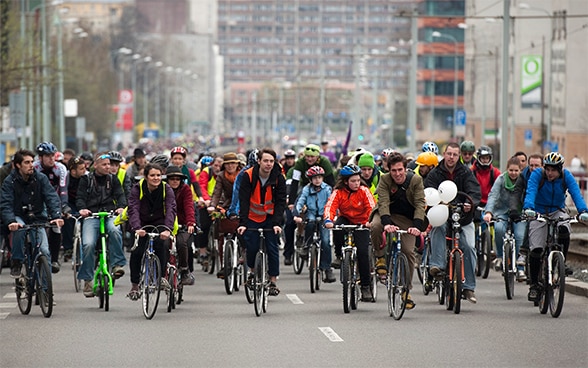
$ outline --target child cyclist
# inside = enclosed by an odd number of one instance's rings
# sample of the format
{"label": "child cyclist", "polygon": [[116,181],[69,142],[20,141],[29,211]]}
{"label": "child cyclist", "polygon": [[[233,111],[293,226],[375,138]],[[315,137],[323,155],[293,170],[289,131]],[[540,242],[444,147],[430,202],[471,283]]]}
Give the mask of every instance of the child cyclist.
{"label": "child cyclist", "polygon": [[[363,185],[360,177],[361,171],[358,166],[352,164],[345,166],[341,169],[333,192],[329,198],[324,210],[325,218],[325,227],[330,229],[334,227],[333,220],[337,224],[352,224],[369,226],[369,215],[375,205],[375,199],[367,187]],[[372,296],[370,286],[369,252],[370,236],[369,231],[354,230],[354,234],[355,244],[357,248],[357,260],[359,269],[361,288],[362,301],[372,301]],[[342,246],[344,242],[344,234],[340,231],[335,231],[333,235],[336,256],[340,259],[342,255]]]}
{"label": "child cyclist", "polygon": [[[312,166],[306,171],[306,175],[310,182],[303,189],[295,204],[294,219],[295,223],[301,223],[303,219],[299,216],[304,206],[307,208],[306,215],[308,222],[305,228],[305,251],[308,252],[308,246],[315,230],[315,224],[317,217],[324,217],[324,207],[332,192],[332,188],[327,184],[323,182],[325,172],[323,168],[319,166]],[[330,231],[321,225],[321,255],[319,268],[323,273],[323,281],[327,283],[331,283],[336,281],[330,266],[331,262]]]}

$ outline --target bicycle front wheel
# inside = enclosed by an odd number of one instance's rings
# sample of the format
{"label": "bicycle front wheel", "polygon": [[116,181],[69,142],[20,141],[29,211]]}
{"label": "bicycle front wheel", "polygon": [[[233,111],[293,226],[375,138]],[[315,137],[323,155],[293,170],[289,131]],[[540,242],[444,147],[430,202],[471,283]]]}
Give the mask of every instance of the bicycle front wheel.
{"label": "bicycle front wheel", "polygon": [[346,252],[341,265],[341,279],[343,291],[343,307],[344,313],[349,313],[352,302],[353,297],[352,292],[352,283],[351,256],[351,252]]}
{"label": "bicycle front wheel", "polygon": [[175,267],[169,267],[167,274],[167,281],[170,286],[170,290],[166,290],[167,301],[167,313],[171,312],[175,307],[177,290],[176,277],[176,271]]}
{"label": "bicycle front wheel", "polygon": [[104,310],[105,312],[109,311],[109,279],[108,275],[103,275],[102,277],[101,284],[102,282],[101,288],[101,292],[103,300]]}
{"label": "bicycle front wheel", "polygon": [[318,255],[319,249],[316,243],[313,243],[310,248],[309,271],[310,290],[313,294],[319,287],[320,273],[318,259]]}
{"label": "bicycle front wheel", "polygon": [[376,262],[375,258],[375,254],[371,251],[370,250],[371,257],[369,258],[370,260],[370,287],[372,295],[372,303],[375,303],[377,299],[377,288],[379,281],[380,283],[380,278],[376,271],[375,262]]}
{"label": "bicycle front wheel", "polygon": [[216,263],[218,256],[218,249],[217,247],[218,241],[215,237],[215,232],[212,227],[209,231],[208,242],[208,274],[213,274],[215,269]]}
{"label": "bicycle front wheel", "polygon": [[563,254],[559,252],[554,252],[552,259],[551,283],[547,289],[550,295],[549,298],[550,301],[549,306],[550,312],[553,318],[559,317],[563,308],[565,292],[565,266]]}
{"label": "bicycle front wheel", "polygon": [[143,257],[142,270],[142,278],[140,287],[141,289],[142,301],[142,305],[144,316],[148,319],[152,319],[156,312],[160,295],[161,273],[161,267],[160,262],[157,256],[155,254]]}
{"label": "bicycle front wheel", "polygon": [[455,314],[459,314],[460,312],[461,303],[463,287],[462,280],[463,275],[462,272],[462,258],[460,252],[454,252],[453,269],[453,279],[452,283],[453,305],[453,310]]}
{"label": "bicycle front wheel", "polygon": [[421,281],[423,293],[424,295],[428,295],[431,290],[431,285],[429,279],[428,269],[429,255],[430,250],[428,246],[424,251],[422,255],[421,261],[419,265],[419,278]]}
{"label": "bicycle front wheel", "polygon": [[539,302],[535,304],[538,305],[541,314],[546,314],[549,308],[551,294],[548,290],[549,286],[549,277],[547,255],[543,255],[542,259],[540,273],[540,281],[539,279],[541,293],[539,298]]}
{"label": "bicycle front wheel", "polygon": [[264,301],[264,289],[265,285],[264,274],[263,255],[260,251],[256,255],[254,267],[254,280],[253,285],[254,293],[254,305],[255,313],[258,317],[263,313],[262,308]]}
{"label": "bicycle front wheel", "polygon": [[224,280],[225,290],[228,295],[232,295],[235,281],[235,276],[233,260],[234,254],[233,255],[234,247],[234,240],[230,240],[226,240],[224,246],[223,258],[224,268],[223,267],[224,275]]}
{"label": "bicycle front wheel", "polygon": [[36,265],[36,290],[39,303],[44,317],[48,318],[51,316],[53,307],[53,296],[51,272],[46,256],[40,255],[37,260]]}
{"label": "bicycle front wheel", "polygon": [[408,296],[408,277],[409,273],[408,266],[408,261],[406,257],[402,252],[397,255],[396,265],[395,266],[393,257],[390,257],[388,269],[393,271],[388,273],[388,304],[390,316],[396,320],[400,320],[405,312],[406,306],[405,300]]}
{"label": "bicycle front wheel", "polygon": [[492,259],[491,255],[492,247],[492,238],[489,228],[483,233],[482,244],[482,253],[481,257],[482,257],[481,263],[479,263],[482,268],[480,271],[482,278],[485,279],[488,277],[491,266]]}
{"label": "bicycle front wheel", "polygon": [[80,237],[74,237],[73,241],[72,254],[72,258],[71,262],[72,262],[73,275],[75,291],[78,292],[82,289],[81,280],[77,278],[78,273],[81,266],[81,258]]}
{"label": "bicycle front wheel", "polygon": [[504,251],[503,273],[506,295],[507,299],[510,300],[514,297],[514,288],[516,268],[513,258],[514,249],[513,248],[514,244],[512,239],[508,239],[504,242],[504,246],[503,253]]}
{"label": "bicycle front wheel", "polygon": [[303,245],[303,235],[298,234],[296,230],[295,235],[295,243],[293,257],[293,261],[292,263],[295,274],[299,275],[302,271],[304,264],[304,258],[302,257]]}
{"label": "bicycle front wheel", "polygon": [[15,280],[15,288],[17,303],[21,314],[25,315],[29,314],[32,306],[32,299],[34,291],[30,286],[28,271],[26,265],[28,261],[24,261],[21,270],[21,276]]}

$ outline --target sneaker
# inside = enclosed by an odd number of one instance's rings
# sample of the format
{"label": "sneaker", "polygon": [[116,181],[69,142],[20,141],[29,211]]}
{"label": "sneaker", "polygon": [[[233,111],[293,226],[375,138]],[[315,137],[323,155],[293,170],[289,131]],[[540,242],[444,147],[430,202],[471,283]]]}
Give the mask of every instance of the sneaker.
{"label": "sneaker", "polygon": [[336,281],[336,279],[331,268],[327,268],[329,269],[324,270],[323,277],[323,282],[328,283],[332,283]]}
{"label": "sneaker", "polygon": [[474,304],[478,303],[477,302],[477,298],[476,300],[475,294],[473,290],[464,289],[462,294],[464,298]]}
{"label": "sneaker", "polygon": [[94,296],[92,281],[88,280],[87,280],[85,281],[84,282],[84,286],[83,293],[85,297],[90,298],[94,297],[95,295]]}
{"label": "sneaker", "polygon": [[435,266],[431,266],[429,270],[429,272],[432,277],[435,277],[441,273],[442,273],[442,271],[439,267]]}
{"label": "sneaker", "polygon": [[131,289],[127,296],[131,301],[135,301],[139,299],[140,299],[141,295],[140,291],[137,289]]}
{"label": "sneaker", "polygon": [[125,272],[122,266],[117,266],[114,266],[112,270],[112,275],[113,275],[115,279],[119,279],[121,277],[125,274]]}
{"label": "sneaker", "polygon": [[403,297],[402,298],[405,303],[406,307],[406,310],[411,310],[415,308],[416,304],[411,298],[410,294],[406,293],[403,293]]}
{"label": "sneaker", "polygon": [[536,285],[531,285],[529,289],[528,296],[528,301],[536,302],[539,301],[540,291],[538,286]]}
{"label": "sneaker", "polygon": [[55,261],[51,263],[52,273],[55,274],[59,272],[60,270],[60,263],[57,261]]}
{"label": "sneaker", "polygon": [[380,277],[385,277],[387,274],[386,262],[384,257],[378,257],[376,261],[375,268],[376,266],[376,271]]}
{"label": "sneaker", "polygon": [[216,276],[220,279],[224,279],[224,267],[222,268],[217,272]]}
{"label": "sneaker", "polygon": [[566,276],[570,276],[573,275],[573,269],[567,265],[565,265],[565,274]]}
{"label": "sneaker", "polygon": [[519,282],[523,282],[527,280],[527,278],[525,272],[522,270],[518,270],[516,276],[516,280]]}
{"label": "sneaker", "polygon": [[270,282],[268,289],[268,294],[271,296],[278,296],[280,292],[280,290],[274,282]]}
{"label": "sneaker", "polygon": [[285,266],[289,266],[292,265],[292,258],[291,256],[289,257],[285,257],[284,260],[284,264]]}
{"label": "sneaker", "polygon": [[64,263],[70,262],[72,258],[73,251],[70,249],[64,251],[63,259]]}
{"label": "sneaker", "polygon": [[525,266],[526,264],[526,256],[525,256],[521,254],[517,259],[516,264],[518,266]]}
{"label": "sneaker", "polygon": [[186,270],[187,271],[181,271],[181,284],[184,285],[192,285],[194,284],[194,280],[190,272]]}
{"label": "sneaker", "polygon": [[373,299],[373,297],[370,286],[369,285],[367,286],[361,286],[361,300],[364,302],[371,302]]}
{"label": "sneaker", "polygon": [[341,257],[337,257],[332,261],[331,266],[332,267],[336,269],[340,269],[341,265]]}
{"label": "sneaker", "polygon": [[12,260],[11,273],[12,274],[10,274],[12,278],[18,278],[21,276],[22,262],[19,260]]}
{"label": "sneaker", "polygon": [[201,254],[198,259],[199,261],[197,262],[201,264],[205,265],[203,264],[208,264],[208,257],[207,255],[203,255]]}
{"label": "sneaker", "polygon": [[252,289],[254,284],[254,274],[251,272],[249,272],[246,283],[246,286]]}
{"label": "sneaker", "polygon": [[495,271],[500,272],[502,271],[502,258],[496,258],[494,262],[494,267]]}

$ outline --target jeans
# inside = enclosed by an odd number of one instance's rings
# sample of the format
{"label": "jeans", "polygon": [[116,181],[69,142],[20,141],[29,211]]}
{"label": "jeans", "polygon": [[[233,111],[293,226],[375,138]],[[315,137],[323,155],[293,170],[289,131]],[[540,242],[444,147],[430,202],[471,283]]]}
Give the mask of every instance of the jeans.
{"label": "jeans", "polygon": [[[25,244],[26,231],[22,230],[18,230],[13,233],[12,242],[12,259],[23,262],[24,258],[24,242]],[[34,248],[37,241],[36,236],[40,236],[40,250],[43,255],[45,255],[49,263],[51,261],[47,235],[46,231],[42,228],[40,228],[35,232],[37,233],[33,232],[32,243]],[[16,217],[16,222],[22,225],[26,225],[25,224],[21,217]]]}
{"label": "jeans", "polygon": [[[504,236],[506,232],[508,221],[499,221],[495,223],[495,234],[496,256],[498,258],[503,258],[503,250]],[[516,246],[515,254],[518,255],[521,246],[525,235],[526,227],[526,222],[514,222],[513,225],[513,230],[515,242],[515,248]],[[524,266],[518,266],[517,268],[522,270]],[[507,220],[504,218],[499,218],[502,220]]]}
{"label": "jeans", "polygon": [[[278,249],[279,235],[271,231],[264,231],[266,250],[268,261],[268,272],[269,276],[279,276],[279,247]],[[260,236],[258,231],[248,230],[243,235],[246,246],[247,264],[250,269],[254,269],[255,259],[256,255],[259,249],[259,240]],[[248,229],[256,229],[260,228],[269,229],[273,228],[271,221],[267,220],[262,223],[258,223],[248,219],[247,226]]]}
{"label": "jeans", "polygon": [[[326,270],[330,269],[332,259],[332,255],[330,243],[330,230],[324,227],[321,222],[320,227],[321,253],[321,257],[319,267],[322,270]],[[313,235],[315,230],[316,222],[314,221],[310,221],[306,224],[305,231],[305,244],[311,245]]]}
{"label": "jeans", "polygon": [[[476,286],[475,269],[477,261],[477,257],[475,247],[475,230],[473,222],[461,227],[459,246],[463,253],[464,257],[464,271],[465,281],[462,288],[474,291]],[[431,231],[431,252],[430,267],[436,266],[442,269],[446,269],[447,255],[446,234],[448,223],[441,226],[435,227]]]}
{"label": "jeans", "polygon": [[[78,280],[92,280],[94,277],[94,271],[96,263],[96,247],[99,237],[100,219],[96,218],[85,218],[82,229],[82,248],[83,262],[77,276]],[[119,227],[114,225],[114,218],[105,218],[105,229],[108,236],[107,243],[110,259],[110,266],[122,266],[127,265],[122,246],[122,233]]]}

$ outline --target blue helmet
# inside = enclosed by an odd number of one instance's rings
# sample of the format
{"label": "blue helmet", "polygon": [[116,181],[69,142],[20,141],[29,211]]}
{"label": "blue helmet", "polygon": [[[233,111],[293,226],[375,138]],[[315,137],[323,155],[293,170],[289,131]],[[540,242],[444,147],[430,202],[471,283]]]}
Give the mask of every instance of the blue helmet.
{"label": "blue helmet", "polygon": [[422,149],[423,152],[432,152],[436,154],[437,156],[439,153],[439,149],[436,143],[435,143],[431,141],[428,141],[423,144]]}
{"label": "blue helmet", "polygon": [[350,165],[347,165],[342,168],[341,169],[339,173],[342,177],[349,177],[353,175],[360,174],[361,170],[357,165],[353,164],[348,164]]}
{"label": "blue helmet", "polygon": [[210,156],[203,156],[200,160],[201,165],[208,166],[213,162],[214,158]]}
{"label": "blue helmet", "polygon": [[45,155],[54,154],[58,151],[56,146],[51,142],[44,141],[39,144],[36,148],[36,150],[37,154],[41,155]]}

